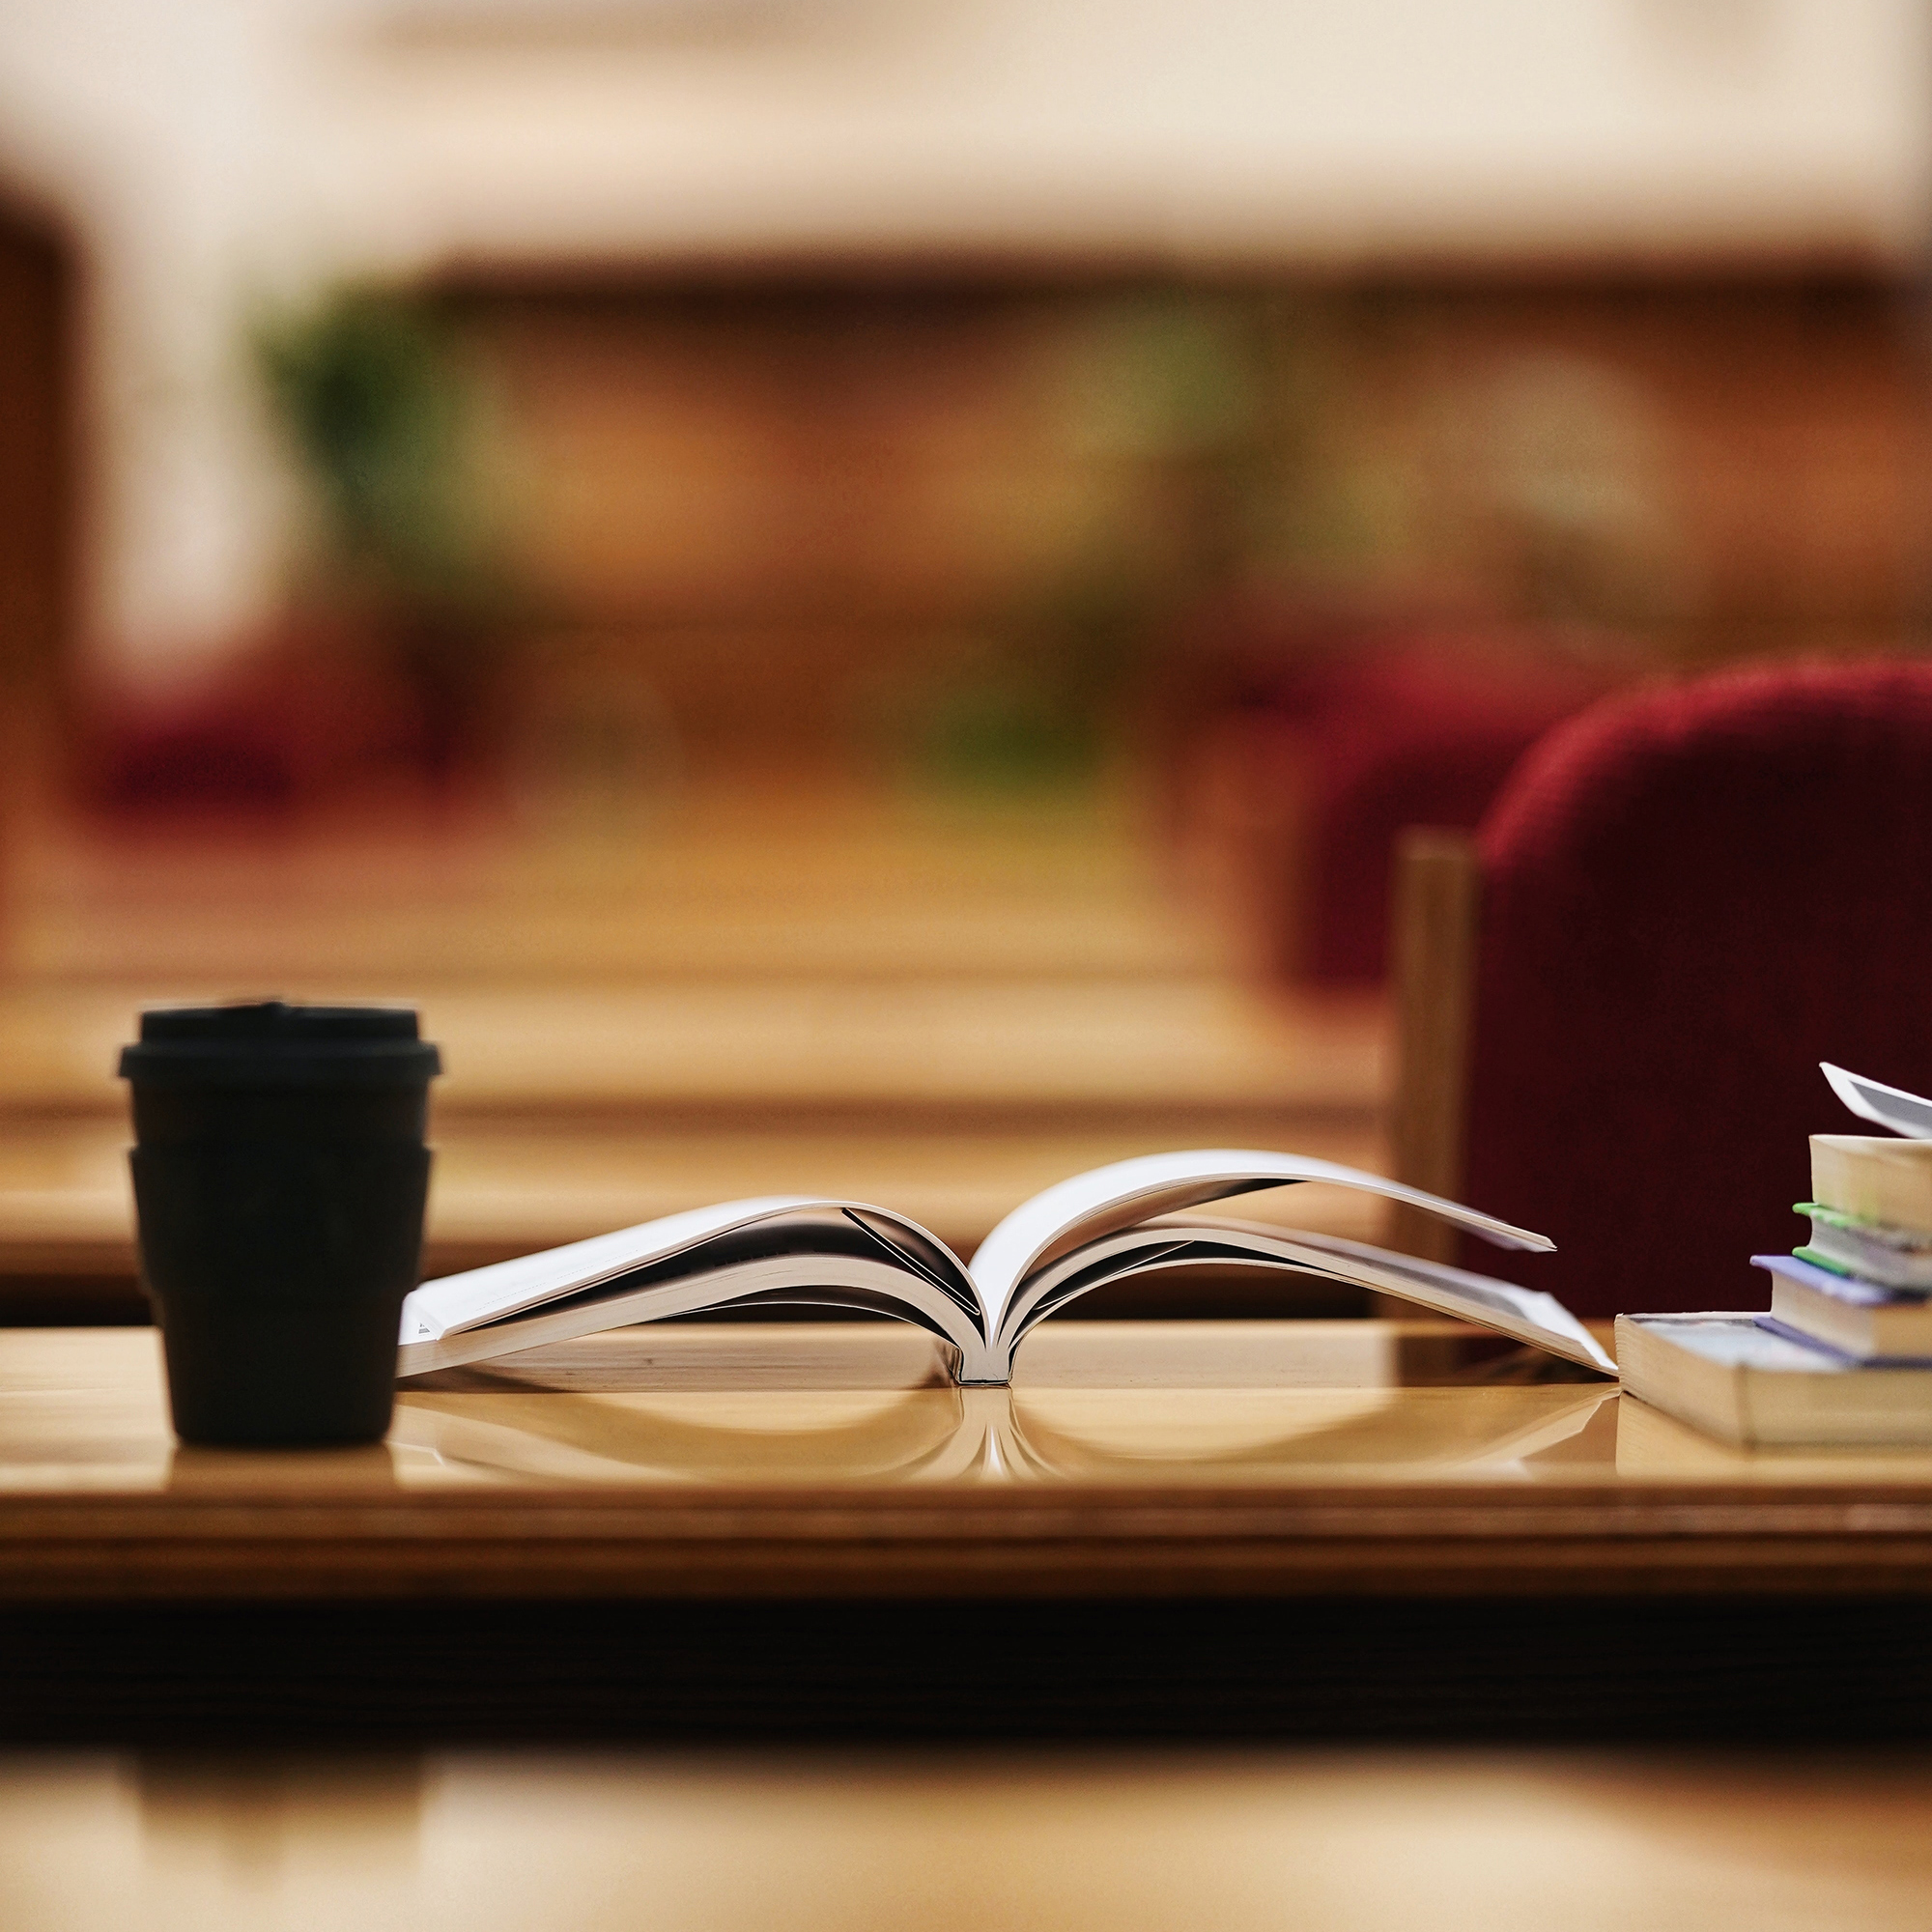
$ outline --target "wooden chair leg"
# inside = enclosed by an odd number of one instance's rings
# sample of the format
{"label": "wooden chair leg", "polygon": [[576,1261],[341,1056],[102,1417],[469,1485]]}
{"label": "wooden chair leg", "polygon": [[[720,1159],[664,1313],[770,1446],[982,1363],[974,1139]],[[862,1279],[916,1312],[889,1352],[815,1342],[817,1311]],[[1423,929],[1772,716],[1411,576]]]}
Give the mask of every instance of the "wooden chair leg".
{"label": "wooden chair leg", "polygon": [[[1394,1178],[1435,1193],[1458,1199],[1463,1179],[1468,1060],[1473,1014],[1480,901],[1480,867],[1473,838],[1465,832],[1412,828],[1398,842],[1393,886],[1391,939],[1398,1065],[1391,1128]],[[1446,1263],[1457,1260],[1459,1238],[1449,1225],[1417,1210],[1397,1207],[1391,1218],[1390,1244],[1401,1251]]]}

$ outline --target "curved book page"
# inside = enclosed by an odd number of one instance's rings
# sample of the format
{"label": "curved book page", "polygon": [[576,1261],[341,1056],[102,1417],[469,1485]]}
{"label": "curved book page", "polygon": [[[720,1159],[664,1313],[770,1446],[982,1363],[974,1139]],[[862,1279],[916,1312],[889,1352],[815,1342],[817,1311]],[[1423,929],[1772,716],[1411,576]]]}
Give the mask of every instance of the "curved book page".
{"label": "curved book page", "polygon": [[1010,1303],[999,1346],[1009,1377],[1014,1352],[1031,1329],[1055,1311],[1109,1280],[1205,1264],[1242,1264],[1313,1274],[1369,1287],[1520,1341],[1611,1377],[1617,1366],[1577,1320],[1552,1296],[1474,1273],[1346,1239],[1232,1219],[1187,1216],[1118,1232],[1074,1249],[1030,1277]]}
{"label": "curved book page", "polygon": [[954,1380],[967,1383],[1004,1380],[974,1316],[939,1287],[884,1255],[807,1253],[771,1255],[708,1266],[708,1250],[681,1271],[635,1271],[506,1319],[400,1345],[398,1378],[488,1359],[516,1350],[681,1315],[752,1304],[840,1307],[912,1321],[948,1345]]}
{"label": "curved book page", "polygon": [[1004,1333],[1008,1305],[1019,1286],[1037,1268],[1098,1236],[1194,1206],[1276,1185],[1317,1181],[1348,1185],[1430,1211],[1500,1246],[1534,1251],[1554,1250],[1547,1237],[1380,1176],[1314,1158],[1252,1150],[1203,1150],[1136,1157],[1064,1180],[1018,1207],[997,1225],[975,1253],[970,1269],[985,1310],[988,1334]]}
{"label": "curved book page", "polygon": [[1853,1073],[1829,1062],[1819,1064],[1836,1096],[1856,1115],[1907,1139],[1932,1139],[1932,1101],[1912,1094]]}
{"label": "curved book page", "polygon": [[425,1282],[405,1298],[400,1340],[407,1346],[513,1318],[537,1307],[643,1274],[747,1230],[763,1227],[778,1235],[795,1235],[808,1253],[817,1246],[809,1232],[828,1216],[849,1219],[900,1263],[901,1272],[926,1281],[970,1314],[979,1329],[979,1301],[969,1273],[951,1250],[918,1224],[867,1204],[783,1196],[748,1198],[671,1215],[559,1247]]}

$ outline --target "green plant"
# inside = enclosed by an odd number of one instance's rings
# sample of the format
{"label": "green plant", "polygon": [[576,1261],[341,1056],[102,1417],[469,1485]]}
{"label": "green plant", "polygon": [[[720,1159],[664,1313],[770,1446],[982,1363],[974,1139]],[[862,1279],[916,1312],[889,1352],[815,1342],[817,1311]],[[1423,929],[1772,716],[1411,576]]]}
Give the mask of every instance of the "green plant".
{"label": "green plant", "polygon": [[406,293],[355,287],[333,291],[313,307],[263,318],[250,332],[254,357],[273,408],[317,497],[335,566],[355,579],[373,579],[393,591],[437,602],[472,602],[487,577],[483,534],[473,477],[474,398],[454,339],[430,302]]}

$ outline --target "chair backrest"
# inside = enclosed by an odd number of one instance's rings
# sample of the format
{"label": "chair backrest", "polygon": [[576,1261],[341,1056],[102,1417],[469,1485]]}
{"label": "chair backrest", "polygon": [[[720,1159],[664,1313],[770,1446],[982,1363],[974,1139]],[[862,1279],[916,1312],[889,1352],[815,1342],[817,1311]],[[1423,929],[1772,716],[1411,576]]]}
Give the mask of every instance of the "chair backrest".
{"label": "chair backrest", "polygon": [[[1396,1041],[1396,1079],[1390,1122],[1391,1172],[1404,1182],[1453,1199],[1463,1195],[1468,1065],[1478,943],[1481,872],[1473,834],[1455,828],[1409,827],[1396,842],[1390,908],[1390,958]],[[1459,1258],[1462,1238],[1453,1227],[1432,1215],[1396,1205],[1390,1212],[1389,1243],[1401,1251],[1451,1264]]]}
{"label": "chair backrest", "polygon": [[1895,662],[1760,668],[1656,690],[1601,705],[1557,728],[1524,760],[1478,832],[1481,905],[1468,1070],[1462,1198],[1552,1236],[1556,1256],[1512,1258],[1485,1248],[1471,1263],[1557,1293],[1578,1314],[1766,1305],[1749,1253],[1791,1246],[1803,1231],[1789,1209],[1808,1193],[1808,1134],[1860,1129],[1829,1093],[1816,1063],[1828,1058],[1913,1091],[1932,1091],[1932,665]]}
{"label": "chair backrest", "polygon": [[1378,984],[1389,973],[1391,860],[1405,826],[1476,827],[1523,754],[1556,724],[1576,714],[1631,674],[1629,654],[1605,638],[1590,657],[1568,656],[1534,635],[1494,631],[1463,637],[1419,632],[1306,671],[1297,686],[1285,684],[1257,707],[1299,730],[1305,762],[1299,916],[1292,959],[1293,977],[1317,985]]}

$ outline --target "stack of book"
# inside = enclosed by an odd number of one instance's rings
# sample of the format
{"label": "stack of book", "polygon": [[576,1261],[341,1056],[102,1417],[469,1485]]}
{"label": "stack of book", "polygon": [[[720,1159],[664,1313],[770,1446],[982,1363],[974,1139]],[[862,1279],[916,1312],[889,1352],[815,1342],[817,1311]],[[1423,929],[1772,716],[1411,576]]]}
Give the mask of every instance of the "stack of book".
{"label": "stack of book", "polygon": [[1771,1309],[1761,1325],[1861,1365],[1913,1362],[1932,1366],[1932,1143],[1830,1134],[1811,1137],[1812,1196],[1796,1209],[1811,1221],[1810,1238],[1792,1253],[1752,1257],[1773,1278]]}
{"label": "stack of book", "polygon": [[1932,1102],[1826,1065],[1827,1077],[1853,1111],[1904,1138],[1823,1134],[1811,1136],[1811,1198],[1796,1209],[1810,1220],[1810,1238],[1791,1253],[1751,1257],[1773,1278],[1770,1312],[1619,1317],[1616,1352],[1627,1391],[1715,1435],[1746,1444],[1932,1445]]}

